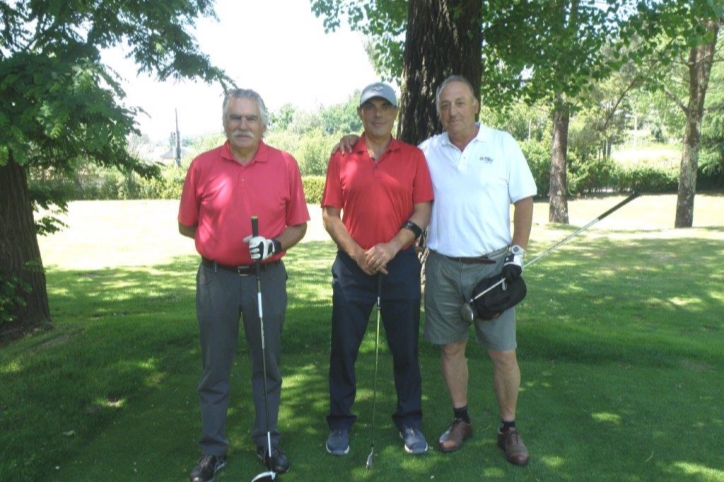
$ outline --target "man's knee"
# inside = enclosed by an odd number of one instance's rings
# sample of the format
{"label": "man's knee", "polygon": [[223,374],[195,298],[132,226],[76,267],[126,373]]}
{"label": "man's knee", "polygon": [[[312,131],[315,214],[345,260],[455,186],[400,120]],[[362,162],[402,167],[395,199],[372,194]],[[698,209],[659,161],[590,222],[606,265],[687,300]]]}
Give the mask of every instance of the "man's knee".
{"label": "man's knee", "polygon": [[517,367],[517,359],[515,350],[500,351],[489,350],[489,355],[494,365],[497,367],[505,369],[511,369]]}
{"label": "man's knee", "polygon": [[463,359],[465,358],[466,346],[466,340],[462,340],[464,341],[443,345],[441,347],[441,358],[445,361],[451,361]]}

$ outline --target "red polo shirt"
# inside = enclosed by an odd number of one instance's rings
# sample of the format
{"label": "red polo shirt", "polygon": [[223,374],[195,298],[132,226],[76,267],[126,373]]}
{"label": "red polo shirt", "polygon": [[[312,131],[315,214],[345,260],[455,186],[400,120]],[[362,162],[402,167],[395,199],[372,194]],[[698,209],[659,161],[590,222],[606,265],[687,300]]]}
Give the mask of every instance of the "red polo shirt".
{"label": "red polo shirt", "polygon": [[[256,156],[244,166],[235,160],[229,149],[228,142],[217,148],[202,154],[193,160],[187,173],[181,197],[178,220],[182,225],[197,226],[195,241],[197,251],[204,257],[225,265],[246,265],[253,264],[247,244],[242,240],[252,233],[251,216],[258,216],[259,235],[269,238],[279,236],[287,227],[305,223],[310,219],[306,203],[298,164],[290,154],[271,147],[260,141]],[[267,261],[273,261],[282,257],[285,252],[280,252]]]}
{"label": "red polo shirt", "polygon": [[363,249],[368,249],[378,243],[388,242],[400,231],[402,224],[411,217],[415,204],[434,200],[432,184],[426,160],[421,150],[414,146],[392,139],[387,150],[376,163],[368,154],[364,134],[353,147],[353,152],[343,155],[339,151],[332,155],[328,167],[322,205],[342,209],[343,222],[351,236]]}

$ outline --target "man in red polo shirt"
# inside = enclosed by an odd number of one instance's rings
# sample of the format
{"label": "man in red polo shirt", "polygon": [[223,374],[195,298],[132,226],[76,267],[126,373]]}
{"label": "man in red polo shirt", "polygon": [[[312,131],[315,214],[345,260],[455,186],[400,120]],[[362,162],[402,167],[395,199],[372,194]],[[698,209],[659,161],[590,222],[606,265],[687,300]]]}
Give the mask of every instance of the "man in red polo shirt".
{"label": "man in red polo shirt", "polygon": [[[190,482],[209,482],[225,464],[229,443],[225,436],[225,425],[229,398],[230,376],[238,337],[240,314],[243,319],[243,326],[252,362],[252,390],[256,414],[252,435],[259,457],[270,470],[281,474],[289,469],[290,463],[280,446],[277,424],[282,380],[279,363],[282,331],[287,303],[286,283],[287,275],[282,258],[287,250],[297,244],[305,234],[309,216],[297,163],[291,155],[266,145],[261,139],[268,125],[268,114],[262,98],[252,90],[236,89],[227,94],[223,103],[223,124],[228,139],[224,145],[200,155],[191,163],[184,184],[178,217],[180,234],[194,239],[196,248],[202,258],[197,275],[196,309],[200,332],[203,369],[198,389],[202,419],[201,458],[190,474]],[[262,286],[265,350],[262,351],[255,264],[258,260]],[[251,216],[258,216],[258,236],[252,237]],[[266,355],[267,393],[264,394],[263,351]],[[268,402],[269,428],[265,416],[265,395]],[[271,433],[272,450],[267,447],[267,430]]]}
{"label": "man in red polo shirt", "polygon": [[350,155],[333,154],[329,162],[322,204],[324,226],[339,247],[332,269],[333,293],[332,336],[329,376],[330,412],[327,419],[330,430],[326,450],[333,455],[343,455],[349,452],[349,434],[356,417],[351,411],[356,392],[355,363],[371,312],[377,298],[378,276],[382,278],[381,315],[393,359],[397,406],[392,418],[403,440],[406,451],[413,454],[424,453],[428,446],[422,431],[421,378],[418,360],[418,338],[421,299],[420,278],[421,265],[415,252],[414,242],[429,223],[433,195],[431,179],[423,153],[417,147],[395,140],[390,133],[398,112],[396,94],[387,84],[376,83],[364,88],[357,111],[364,125],[364,132]]}

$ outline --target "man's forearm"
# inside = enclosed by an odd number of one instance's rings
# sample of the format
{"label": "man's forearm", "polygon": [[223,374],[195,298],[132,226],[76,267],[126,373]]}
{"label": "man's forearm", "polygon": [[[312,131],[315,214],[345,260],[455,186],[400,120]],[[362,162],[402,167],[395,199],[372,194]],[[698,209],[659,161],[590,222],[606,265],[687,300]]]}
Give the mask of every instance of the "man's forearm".
{"label": "man's forearm", "polygon": [[512,244],[517,245],[527,250],[528,243],[532,227],[533,209],[534,204],[532,196],[520,200],[514,203],[513,224],[513,231]]}
{"label": "man's forearm", "polygon": [[297,225],[293,226],[287,226],[280,236],[279,235],[276,239],[280,242],[282,250],[288,250],[294,246],[303,239],[306,233],[307,227],[307,223]]}
{"label": "man's forearm", "polygon": [[362,248],[359,245],[351,236],[346,228],[340,218],[333,217],[329,217],[324,220],[324,227],[332,239],[340,249],[354,259],[363,252]]}
{"label": "man's forearm", "polygon": [[[413,213],[408,220],[413,223],[420,229],[420,233],[424,232],[428,225],[431,214],[431,202],[415,204]],[[415,242],[417,240],[418,234],[412,230],[404,227],[388,242],[395,248],[395,253],[404,247]]]}
{"label": "man's forearm", "polygon": [[179,233],[184,236],[193,239],[195,239],[195,234],[197,229],[196,225],[192,226],[188,226],[178,222]]}

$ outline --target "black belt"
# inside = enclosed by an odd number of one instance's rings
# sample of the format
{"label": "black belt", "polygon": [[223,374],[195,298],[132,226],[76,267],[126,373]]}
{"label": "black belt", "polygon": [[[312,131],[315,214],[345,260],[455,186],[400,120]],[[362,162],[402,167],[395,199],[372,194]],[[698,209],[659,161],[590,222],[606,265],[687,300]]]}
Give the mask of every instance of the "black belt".
{"label": "black belt", "polygon": [[496,260],[492,257],[498,258],[498,256],[506,252],[508,247],[504,247],[488,254],[476,257],[455,257],[444,255],[437,253],[446,258],[450,260],[458,262],[464,264],[495,264]]}
{"label": "black belt", "polygon": [[497,262],[487,256],[473,257],[454,257],[443,255],[446,258],[464,264],[494,264]]}
{"label": "black belt", "polygon": [[[215,270],[219,269],[236,273],[240,276],[246,276],[258,273],[257,272],[255,264],[251,265],[242,265],[236,266],[224,265],[208,259],[202,256],[201,264],[207,267]],[[260,271],[264,271],[280,264],[282,260],[276,260],[268,263],[260,264],[259,267]]]}

